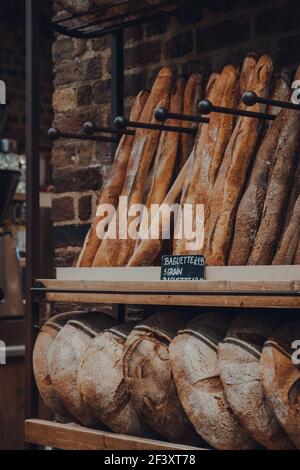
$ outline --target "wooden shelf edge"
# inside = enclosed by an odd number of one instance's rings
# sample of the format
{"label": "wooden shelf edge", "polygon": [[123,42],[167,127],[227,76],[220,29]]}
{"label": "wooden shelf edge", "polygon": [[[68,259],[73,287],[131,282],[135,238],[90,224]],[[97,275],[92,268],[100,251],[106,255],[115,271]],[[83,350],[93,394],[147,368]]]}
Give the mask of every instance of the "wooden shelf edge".
{"label": "wooden shelf edge", "polygon": [[208,450],[189,446],[176,444],[137,437],[118,434],[91,429],[75,424],[62,424],[49,421],[35,419],[25,420],[25,440],[27,443],[57,448],[64,450],[170,450]]}

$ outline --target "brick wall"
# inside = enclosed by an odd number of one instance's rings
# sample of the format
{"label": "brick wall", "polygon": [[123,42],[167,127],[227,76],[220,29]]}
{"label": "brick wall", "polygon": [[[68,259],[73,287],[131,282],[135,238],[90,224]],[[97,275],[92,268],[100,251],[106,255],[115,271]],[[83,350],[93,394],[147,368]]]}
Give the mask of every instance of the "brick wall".
{"label": "brick wall", "polygon": [[[18,139],[19,149],[20,153],[25,151],[25,20],[24,11],[22,4],[19,0],[2,0],[1,5],[0,28],[0,79],[5,81],[7,88],[7,97],[10,105],[7,124],[4,130],[4,137]],[[42,34],[41,41],[41,145],[43,153],[50,157],[51,147],[46,132],[53,118],[51,103],[53,90],[51,47],[53,39],[50,35]]]}
{"label": "brick wall", "polygon": [[[183,17],[155,22],[126,31],[125,38],[125,101],[127,113],[134,97],[141,88],[150,86],[157,71],[163,65],[172,65],[179,73],[188,74],[194,71],[201,71],[207,76],[213,70],[218,70],[227,63],[239,64],[246,53],[252,51],[271,54],[277,66],[294,68],[300,61],[300,8],[298,0],[249,0],[218,1],[218,6],[209,10],[193,11],[191,18]],[[59,140],[53,147],[53,175],[56,194],[53,204],[53,240],[56,251],[56,265],[69,266],[73,264],[79,252],[96,206],[97,193],[108,174],[111,158],[109,145],[95,143]],[[107,125],[110,120],[110,37],[85,41],[58,36],[53,46],[54,80],[55,91],[53,97],[54,125],[65,131],[79,131],[83,123],[88,119],[96,120],[99,125]]]}

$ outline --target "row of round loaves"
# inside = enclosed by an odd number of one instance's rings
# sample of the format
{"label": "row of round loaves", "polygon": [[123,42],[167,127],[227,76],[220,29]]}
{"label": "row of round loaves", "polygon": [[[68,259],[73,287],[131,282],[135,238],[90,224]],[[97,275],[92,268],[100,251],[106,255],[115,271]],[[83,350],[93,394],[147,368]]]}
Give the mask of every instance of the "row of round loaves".
{"label": "row of round loaves", "polygon": [[119,433],[153,438],[163,438],[176,443],[233,450],[262,448],[282,450],[300,448],[300,367],[297,363],[297,351],[292,350],[300,339],[300,322],[295,319],[292,313],[279,311],[268,313],[250,311],[237,315],[229,310],[197,314],[193,310],[160,312],[141,322],[119,324],[111,317],[100,312],[71,312],[55,316],[43,325],[36,341],[33,358],[34,373],[41,396],[47,406],[57,418],[66,421],[74,420],[84,425],[106,429]]}

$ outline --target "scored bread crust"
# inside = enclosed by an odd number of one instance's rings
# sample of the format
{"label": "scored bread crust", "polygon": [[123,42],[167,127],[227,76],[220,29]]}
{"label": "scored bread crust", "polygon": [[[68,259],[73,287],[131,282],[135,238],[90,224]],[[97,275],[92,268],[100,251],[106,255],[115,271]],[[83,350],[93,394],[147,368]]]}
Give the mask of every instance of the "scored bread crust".
{"label": "scored bread crust", "polygon": [[286,320],[286,312],[272,315],[263,315],[261,311],[256,313],[250,312],[238,316],[230,327],[225,339],[219,345],[218,359],[221,379],[223,384],[227,399],[238,420],[254,439],[266,448],[272,450],[285,450],[294,449],[294,446],[276,419],[271,410],[263,391],[260,381],[260,360],[263,344],[273,331]]}
{"label": "scored bread crust", "polygon": [[[228,257],[233,233],[235,216],[237,208],[246,180],[248,169],[255,150],[261,129],[261,120],[255,118],[251,118],[240,116],[237,121],[235,128],[232,134],[223,159],[213,191],[213,196],[211,206],[211,215],[209,225],[208,241],[205,253],[208,265],[225,265]],[[251,89],[259,96],[263,97],[268,96],[268,92],[269,84],[273,68],[271,59],[267,56],[262,56],[256,66],[252,77],[250,81]],[[253,111],[264,111],[265,107],[257,104],[250,108]]]}
{"label": "scored bread crust", "polygon": [[240,100],[245,92],[250,90],[249,89],[249,80],[253,73],[257,64],[259,58],[258,54],[254,53],[251,53],[247,54],[243,61],[240,74],[239,85]]}
{"label": "scored bread crust", "polygon": [[126,383],[131,393],[132,402],[137,412],[151,428],[172,442],[190,444],[199,443],[199,439],[184,411],[179,400],[175,384],[172,375],[169,357],[169,345],[176,332],[192,317],[188,312],[162,312],[154,315],[134,328],[130,334],[125,344],[123,358],[124,375]]}
{"label": "scored bread crust", "polygon": [[199,316],[184,327],[173,340],[170,346],[170,357],[173,375],[181,402],[196,431],[214,448],[222,450],[236,450],[255,449],[257,445],[236,419],[226,399],[219,373],[217,358],[217,350],[219,342],[223,339],[234,316],[229,312],[218,313],[212,312]]}
{"label": "scored bread crust", "polygon": [[91,340],[101,331],[112,326],[117,322],[112,317],[98,312],[86,312],[67,323],[58,333],[49,350],[48,356],[49,360],[49,371],[53,386],[59,396],[61,401],[68,410],[70,414],[82,424],[88,426],[100,426],[92,410],[87,406],[83,402],[77,387],[77,376],[79,367],[85,351]]}
{"label": "scored bread crust", "polygon": [[[134,139],[134,137],[130,135],[123,135],[120,140],[119,144],[116,151],[109,178],[102,191],[98,205],[110,204],[115,208],[118,206],[119,198],[124,184],[128,162],[130,155]],[[87,235],[77,263],[77,267],[88,267],[92,266],[96,254],[101,244],[101,240],[97,234],[97,224],[101,221],[102,217],[96,215],[89,231]],[[149,93],[145,91],[141,91],[134,101],[130,115],[130,121],[139,121],[141,114],[149,95]]]}
{"label": "scored bread crust", "polygon": [[288,265],[293,264],[293,262],[297,249],[300,231],[300,194],[295,203],[294,208],[289,221],[283,233],[275,256],[272,263],[274,265]]}
{"label": "scored bread crust", "polygon": [[[299,341],[300,335],[300,321],[292,321],[276,330],[264,345],[260,362],[261,380],[262,385],[272,411],[295,445],[300,449],[300,435],[299,431],[300,427],[300,372],[299,365],[293,364],[291,355],[296,352],[293,346],[294,341]],[[296,359],[299,360],[299,353]]]}

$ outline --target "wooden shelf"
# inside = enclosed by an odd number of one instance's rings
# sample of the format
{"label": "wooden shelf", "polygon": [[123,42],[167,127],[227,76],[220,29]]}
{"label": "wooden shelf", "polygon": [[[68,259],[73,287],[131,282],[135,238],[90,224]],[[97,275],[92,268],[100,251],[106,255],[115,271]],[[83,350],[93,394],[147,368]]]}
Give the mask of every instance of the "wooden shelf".
{"label": "wooden shelf", "polygon": [[61,424],[49,421],[32,419],[25,421],[25,442],[42,446],[47,446],[65,450],[170,450],[207,450],[193,447],[131,436],[111,433],[87,428],[74,424]]}
{"label": "wooden shelf", "polygon": [[41,290],[45,295],[46,300],[50,302],[57,301],[79,303],[104,303],[123,304],[154,305],[199,306],[222,307],[252,307],[269,308],[273,307],[290,308],[300,308],[300,281],[196,281],[142,281],[138,282],[124,281],[68,281],[43,279],[37,281],[42,286]]}

